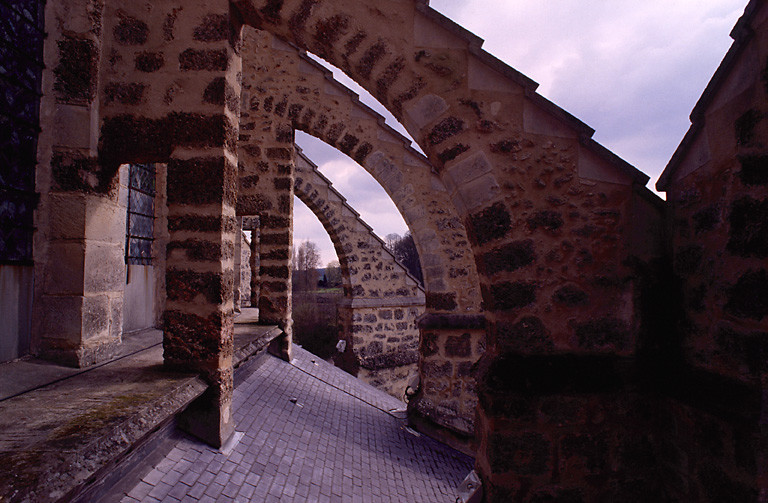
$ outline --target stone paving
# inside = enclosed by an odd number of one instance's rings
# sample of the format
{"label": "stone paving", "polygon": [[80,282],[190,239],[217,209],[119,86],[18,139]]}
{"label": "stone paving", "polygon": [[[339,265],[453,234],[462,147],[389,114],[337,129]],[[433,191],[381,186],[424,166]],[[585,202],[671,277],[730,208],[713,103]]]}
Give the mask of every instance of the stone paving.
{"label": "stone paving", "polygon": [[456,487],[473,467],[472,459],[427,437],[408,430],[402,417],[403,403],[341,371],[296,346],[292,365],[271,356],[263,356],[235,391],[234,404],[237,433],[229,445],[217,450],[190,438],[184,438],[121,499],[122,503],[166,501],[173,503],[227,501],[288,502],[453,502],[456,498]]}

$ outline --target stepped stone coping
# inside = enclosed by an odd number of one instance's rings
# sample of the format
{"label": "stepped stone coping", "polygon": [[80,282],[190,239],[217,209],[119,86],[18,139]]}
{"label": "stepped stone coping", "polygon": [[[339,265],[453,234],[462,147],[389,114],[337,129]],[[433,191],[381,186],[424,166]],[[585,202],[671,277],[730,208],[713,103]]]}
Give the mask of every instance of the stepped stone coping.
{"label": "stepped stone coping", "polygon": [[339,306],[357,308],[373,308],[396,307],[423,306],[425,302],[425,297],[421,296],[415,297],[404,297],[378,298],[345,298],[339,301]]}
{"label": "stepped stone coping", "polygon": [[[86,369],[74,369],[52,365],[45,373],[49,383],[34,381],[24,386],[16,386],[16,393],[8,393],[4,386],[0,406],[0,499],[4,502],[52,502],[69,499],[82,491],[87,485],[103,476],[105,471],[131,452],[132,447],[154,433],[205,391],[208,385],[196,374],[169,370],[163,367],[162,331],[149,329],[129,343],[130,337],[126,339],[126,354],[107,363]],[[241,323],[236,325],[234,366],[243,362],[281,333],[278,327]],[[22,381],[39,362],[28,360],[0,366],[3,386],[12,378]],[[21,380],[16,368],[24,370]],[[137,350],[137,343],[145,346]]]}

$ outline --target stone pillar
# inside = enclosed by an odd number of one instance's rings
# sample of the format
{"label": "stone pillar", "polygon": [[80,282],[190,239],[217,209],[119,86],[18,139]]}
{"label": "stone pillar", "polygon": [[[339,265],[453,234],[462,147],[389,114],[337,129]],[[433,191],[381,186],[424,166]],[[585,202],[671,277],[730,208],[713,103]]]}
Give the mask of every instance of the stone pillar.
{"label": "stone pillar", "polygon": [[[259,215],[259,239],[253,241],[259,243],[259,252],[251,254],[258,256],[260,262],[258,275],[254,274],[252,282],[258,282],[257,288],[251,290],[257,299],[261,323],[278,325],[284,332],[283,336],[276,338],[270,347],[270,352],[289,361],[292,336],[292,278],[291,263],[295,152],[293,128],[290,123],[264,118],[264,114],[249,106],[251,89],[244,87],[241,114],[240,157],[239,189],[237,205],[237,215]],[[248,66],[245,71],[259,71]]]}
{"label": "stone pillar", "polygon": [[41,110],[41,132],[39,136],[36,187],[41,196],[35,217],[34,257],[35,274],[32,351],[42,357],[81,368],[110,358],[121,341],[123,292],[125,284],[124,245],[125,235],[125,213],[119,202],[120,191],[115,167],[104,170],[97,160],[99,102],[96,98],[99,85],[98,63],[102,50],[101,13],[89,10],[86,2],[64,0],[49,4],[46,13],[45,69],[43,75]]}
{"label": "stone pillar", "polygon": [[231,15],[229,2],[193,0],[183,4],[168,3],[106,5],[103,30],[111,59],[103,71],[109,85],[103,86],[102,115],[99,150],[100,160],[107,165],[129,162],[167,162],[166,177],[168,242],[166,249],[165,274],[166,301],[163,315],[164,363],[169,368],[200,373],[210,387],[180,418],[180,426],[213,446],[221,446],[234,430],[231,406],[233,387],[233,301],[235,241],[238,237],[235,210],[237,183],[237,143],[240,88],[239,21]]}
{"label": "stone pillar", "polygon": [[[206,393],[180,419],[183,428],[214,446],[221,446],[235,430],[232,415],[233,367],[233,332],[235,243],[240,238],[235,211],[237,196],[237,143],[241,62],[237,40],[234,47],[230,43],[228,29],[232,24],[234,33],[238,33],[237,21],[230,16],[228,2],[216,1],[198,5],[203,11],[187,18],[194,23],[202,23],[193,30],[195,42],[181,53],[182,72],[190,75],[189,85],[204,87],[199,105],[184,101],[192,123],[185,134],[205,134],[212,123],[216,125],[214,139],[207,136],[176,144],[168,164],[168,213],[170,240],[168,247],[166,280],[167,300],[164,318],[164,358],[167,366],[199,370],[210,384]],[[182,31],[187,27],[180,25],[177,30]],[[185,54],[197,55],[187,59]]]}
{"label": "stone pillar", "polygon": [[237,225],[236,234],[234,242],[234,272],[233,301],[235,312],[240,312],[241,302],[240,289],[242,273],[241,274],[242,260],[242,225],[243,221],[242,217],[237,217]]}
{"label": "stone pillar", "polygon": [[250,251],[249,266],[251,271],[250,280],[250,304],[252,308],[258,309],[260,289],[260,277],[259,273],[260,263],[260,221],[258,216],[243,217],[243,231],[251,231]]}

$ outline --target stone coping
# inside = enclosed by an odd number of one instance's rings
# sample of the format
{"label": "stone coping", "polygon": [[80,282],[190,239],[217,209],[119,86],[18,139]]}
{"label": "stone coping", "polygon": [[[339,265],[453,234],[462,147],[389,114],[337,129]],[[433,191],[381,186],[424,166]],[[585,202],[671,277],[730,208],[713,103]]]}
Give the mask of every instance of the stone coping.
{"label": "stone coping", "polygon": [[425,305],[425,297],[421,296],[415,297],[402,297],[380,298],[352,298],[354,299],[344,298],[339,302],[339,306],[343,307],[360,308],[391,308],[400,307],[421,306]]}
{"label": "stone coping", "polygon": [[[154,329],[141,337],[150,346],[132,352],[108,363],[86,369],[50,368],[45,374],[49,380],[47,384],[36,381],[15,388],[23,390],[0,399],[0,502],[53,502],[69,500],[88,483],[101,476],[100,470],[111,465],[129,453],[135,445],[159,428],[205,391],[207,384],[196,374],[171,371],[163,367],[161,332]],[[239,365],[264,347],[281,332],[277,327],[248,324],[236,325],[235,367]],[[2,373],[13,373],[15,363],[1,366]],[[21,362],[28,366],[39,363],[30,360]]]}

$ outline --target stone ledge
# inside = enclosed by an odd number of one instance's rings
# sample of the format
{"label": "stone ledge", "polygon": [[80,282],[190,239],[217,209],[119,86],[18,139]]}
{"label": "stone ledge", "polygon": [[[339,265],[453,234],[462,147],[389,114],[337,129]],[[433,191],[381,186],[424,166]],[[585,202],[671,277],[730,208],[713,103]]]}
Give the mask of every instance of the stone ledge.
{"label": "stone ledge", "polygon": [[391,297],[389,298],[356,298],[352,299],[346,298],[342,299],[339,303],[339,307],[364,308],[406,307],[425,305],[425,297]]}
{"label": "stone ledge", "polygon": [[154,346],[138,353],[92,370],[0,402],[0,464],[4,467],[0,476],[0,499],[5,502],[54,502],[71,497],[103,467],[129,452],[133,445],[204,392],[207,386],[197,375],[166,371],[162,366],[162,347]]}
{"label": "stone ledge", "polygon": [[[67,501],[80,495],[104,477],[104,472],[124,463],[136,447],[152,436],[205,391],[207,386],[197,374],[171,371],[163,366],[162,333],[154,330],[126,341],[123,358],[86,370],[77,370],[46,365],[48,385],[32,380],[30,386],[19,385],[19,391],[0,399],[0,482],[0,502],[48,502]],[[258,325],[247,319],[235,325],[235,343],[234,366],[246,365],[256,353],[262,353],[270,341],[282,333],[278,327]],[[3,366],[2,371],[13,377],[19,365],[25,366],[21,375],[28,377],[37,367],[34,362],[18,362]]]}

